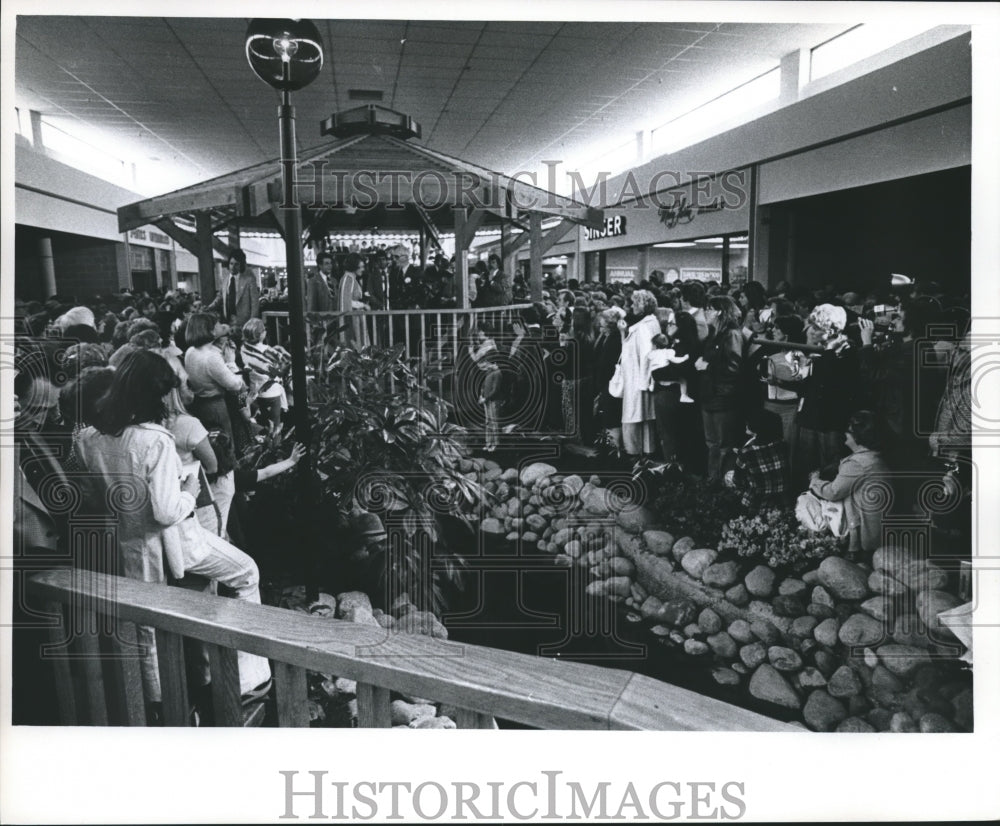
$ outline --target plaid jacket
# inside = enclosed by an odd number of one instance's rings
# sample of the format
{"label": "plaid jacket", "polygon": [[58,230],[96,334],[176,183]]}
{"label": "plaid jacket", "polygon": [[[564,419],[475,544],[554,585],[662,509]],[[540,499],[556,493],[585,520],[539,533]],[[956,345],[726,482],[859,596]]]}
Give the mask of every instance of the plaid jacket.
{"label": "plaid jacket", "polygon": [[788,489],[788,450],[784,439],[772,442],[758,444],[754,441],[749,442],[737,451],[733,483],[741,495],[741,501],[744,507],[752,508],[767,504],[783,503]]}

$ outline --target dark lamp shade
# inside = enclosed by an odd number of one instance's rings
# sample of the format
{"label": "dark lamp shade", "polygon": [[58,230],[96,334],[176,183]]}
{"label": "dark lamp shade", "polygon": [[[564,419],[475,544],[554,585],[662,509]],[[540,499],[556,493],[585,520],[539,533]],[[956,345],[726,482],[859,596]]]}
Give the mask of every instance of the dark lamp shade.
{"label": "dark lamp shade", "polygon": [[320,32],[312,21],[301,19],[277,19],[255,18],[250,23],[246,31],[245,42],[247,60],[257,76],[272,87],[284,91],[294,91],[305,87],[317,77],[323,66],[323,47]]}

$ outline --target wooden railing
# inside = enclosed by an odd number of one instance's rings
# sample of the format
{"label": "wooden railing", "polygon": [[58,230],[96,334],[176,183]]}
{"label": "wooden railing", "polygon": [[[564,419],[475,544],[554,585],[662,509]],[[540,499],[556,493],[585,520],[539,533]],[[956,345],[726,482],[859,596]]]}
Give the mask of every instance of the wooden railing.
{"label": "wooden railing", "polygon": [[277,725],[308,727],[307,670],[357,680],[358,721],[361,727],[390,727],[390,691],[426,698],[459,707],[458,728],[488,728],[495,717],[543,729],[786,731],[799,729],[758,714],[635,673],[388,631],[380,628],[101,574],[64,569],[35,573],[27,589],[52,619],[52,650],[45,655],[53,664],[62,721],[71,725],[145,725],[145,717],[138,657],[128,647],[135,639],[135,623],[155,627],[165,724],[190,726],[183,639],[201,640],[209,650],[216,725],[242,726],[236,651],[243,651],[270,658],[274,676]]}

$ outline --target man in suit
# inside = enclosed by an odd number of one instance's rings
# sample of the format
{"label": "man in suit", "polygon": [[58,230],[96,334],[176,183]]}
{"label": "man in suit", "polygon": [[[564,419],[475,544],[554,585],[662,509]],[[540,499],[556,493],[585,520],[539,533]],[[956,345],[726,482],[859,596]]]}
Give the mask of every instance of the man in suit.
{"label": "man in suit", "polygon": [[219,313],[223,322],[240,329],[249,319],[260,315],[259,300],[259,289],[253,275],[246,271],[246,255],[242,250],[236,249],[231,252],[228,261],[229,278],[221,291],[205,309]]}

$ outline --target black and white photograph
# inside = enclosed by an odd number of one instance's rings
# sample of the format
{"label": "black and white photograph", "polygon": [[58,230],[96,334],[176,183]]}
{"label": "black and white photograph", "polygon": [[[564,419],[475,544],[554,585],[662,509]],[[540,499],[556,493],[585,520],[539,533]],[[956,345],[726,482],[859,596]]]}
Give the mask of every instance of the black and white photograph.
{"label": "black and white photograph", "polygon": [[1000,742],[1000,566],[995,449],[1000,448],[1000,3],[519,2],[488,7],[440,2],[194,4],[175,4],[12,2],[3,9],[2,389],[0,818],[12,823],[553,820],[995,819],[1000,813],[994,758]]}

